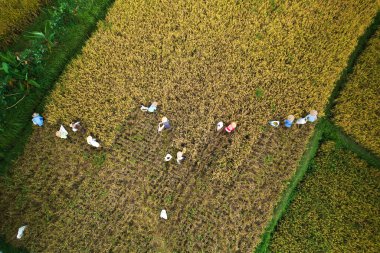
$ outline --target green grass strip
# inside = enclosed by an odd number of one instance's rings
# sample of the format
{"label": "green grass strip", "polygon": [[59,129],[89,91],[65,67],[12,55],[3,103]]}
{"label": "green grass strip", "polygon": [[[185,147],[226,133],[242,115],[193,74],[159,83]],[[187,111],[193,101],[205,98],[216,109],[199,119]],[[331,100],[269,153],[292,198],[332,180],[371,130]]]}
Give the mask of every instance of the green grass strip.
{"label": "green grass strip", "polygon": [[355,140],[349,136],[345,134],[343,130],[339,127],[334,124],[329,120],[323,120],[324,128],[324,139],[333,140],[338,145],[357,154],[360,158],[364,160],[369,164],[377,168],[380,168],[380,158],[372,152],[359,144],[355,142]]}
{"label": "green grass strip", "polygon": [[[85,11],[78,13],[74,21],[67,24],[63,33],[57,39],[58,45],[54,47],[46,60],[46,66],[44,70],[44,75],[39,78],[38,82],[42,85],[42,89],[33,89],[27,97],[15,107],[8,111],[6,117],[6,130],[0,138],[0,174],[5,173],[10,167],[12,163],[23,151],[25,145],[32,131],[32,127],[31,116],[34,111],[42,113],[46,101],[44,99],[51,90],[67,64],[80,52],[85,42],[96,28],[97,22],[104,18],[109,8],[115,0],[91,0],[87,3],[92,8],[86,8]],[[41,10],[41,14],[15,42],[9,49],[15,52],[28,48],[28,43],[23,36],[29,32],[42,30],[50,14],[46,11],[51,7]]]}
{"label": "green grass strip", "polygon": [[276,227],[296,193],[297,186],[304,176],[308,169],[313,158],[314,158],[319,147],[320,142],[326,138],[332,138],[337,141],[341,145],[353,151],[369,163],[375,165],[379,166],[379,159],[368,151],[356,143],[328,120],[331,116],[332,109],[335,104],[335,100],[338,96],[348,80],[348,76],[353,70],[359,56],[365,48],[369,40],[374,34],[378,27],[380,19],[380,11],[378,11],[371,25],[366,30],[363,35],[359,38],[358,43],[348,60],[347,65],[342,72],[338,81],[337,81],[334,89],[325,108],[325,118],[321,118],[316,126],[315,131],[302,157],[298,168],[295,174],[289,183],[273,213],[272,219],[268,225],[262,237],[262,241],[255,250],[256,253],[264,253],[269,252],[269,247],[272,235]]}

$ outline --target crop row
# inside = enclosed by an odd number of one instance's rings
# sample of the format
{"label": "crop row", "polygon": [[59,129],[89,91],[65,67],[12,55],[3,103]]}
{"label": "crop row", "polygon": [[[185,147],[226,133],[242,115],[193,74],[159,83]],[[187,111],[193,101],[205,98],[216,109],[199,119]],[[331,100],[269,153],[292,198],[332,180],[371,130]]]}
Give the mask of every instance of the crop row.
{"label": "crop row", "polygon": [[[46,128],[35,131],[25,153],[2,185],[4,194],[0,204],[6,211],[0,214],[0,228],[13,242],[13,232],[21,222],[30,222],[30,229],[21,244],[37,252],[65,251],[130,252],[154,252],[161,251],[200,252],[252,251],[257,245],[276,204],[295,170],[315,125],[288,129],[268,127],[267,122],[273,119],[283,120],[289,113],[301,118],[311,109],[322,111],[337,79],[359,37],[370,23],[377,10],[376,1],[333,1],[322,4],[318,1],[298,2],[236,1],[140,1],[126,2],[117,0],[95,34],[88,41],[80,57],[73,61],[63,75],[52,94],[44,115],[47,119]],[[100,140],[104,148],[98,151],[92,150],[85,144],[85,136],[73,135],[71,142],[60,141],[53,135],[60,123],[67,124],[78,118],[87,130]],[[215,123],[221,121],[238,121],[237,130],[232,135],[216,134]],[[175,163],[165,163],[163,159],[166,153],[175,154],[185,144],[187,159],[180,167]],[[172,125],[172,130],[157,134],[156,126],[162,116],[168,117]],[[148,105],[152,101],[159,101],[158,113],[153,115],[139,111],[140,104]],[[160,209],[167,209],[168,221],[159,220]],[[19,205],[7,206],[14,198]]]}
{"label": "crop row", "polygon": [[336,147],[334,142],[328,142],[322,145],[310,172],[299,187],[299,191],[279,225],[273,237],[272,243],[270,248],[271,252],[377,252],[379,248],[379,238],[378,228],[380,224],[378,200],[380,196],[379,190],[380,184],[380,174],[378,169],[370,166],[360,159],[354,154]]}
{"label": "crop row", "polygon": [[380,88],[379,84],[380,76],[380,30],[378,30],[368,43],[368,45],[358,61],[353,72],[350,76],[347,84],[340,96],[337,100],[337,104],[334,110],[334,119],[337,124],[343,128],[343,130],[353,137],[357,141],[373,152],[380,156],[380,131],[380,115]]}

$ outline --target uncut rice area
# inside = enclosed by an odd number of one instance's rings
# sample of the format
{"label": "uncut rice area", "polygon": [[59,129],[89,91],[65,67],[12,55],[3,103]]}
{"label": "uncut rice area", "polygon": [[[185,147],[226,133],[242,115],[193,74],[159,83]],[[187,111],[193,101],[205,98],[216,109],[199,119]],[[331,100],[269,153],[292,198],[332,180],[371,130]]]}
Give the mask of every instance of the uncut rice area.
{"label": "uncut rice area", "polygon": [[[346,13],[334,2],[312,21],[301,20],[321,7],[312,1],[308,7],[280,3],[284,11],[280,13],[271,12],[272,7],[263,3],[252,5],[229,5],[215,1],[192,4],[183,2],[151,4],[136,2],[127,4],[117,0],[107,18],[112,28],[100,28],[84,49],[82,57],[74,61],[53,93],[51,105],[46,109],[51,121],[47,128],[36,130],[24,155],[15,166],[12,177],[18,179],[14,184],[18,193],[8,193],[2,206],[13,197],[20,196],[22,183],[33,189],[26,193],[27,207],[9,206],[1,225],[9,240],[21,221],[28,221],[31,226],[23,241],[15,243],[27,246],[39,252],[88,250],[100,252],[141,251],[239,251],[245,252],[255,248],[286,183],[293,175],[313,128],[312,126],[288,130],[267,128],[266,124],[269,119],[282,118],[291,113],[301,116],[311,108],[321,111],[338,76],[355,44],[355,39],[371,20],[365,15],[356,33],[346,33],[357,23],[349,22],[360,16],[360,10],[347,20],[349,12],[359,7],[353,3],[348,4]],[[90,131],[101,134],[105,147],[101,152],[89,149],[79,135],[77,143],[68,143],[54,138],[54,122],[60,120],[67,122],[78,117],[82,118]],[[174,162],[164,163],[163,158],[168,151],[173,155],[181,148],[184,143],[188,150],[186,162],[179,166]],[[214,132],[216,121],[238,121],[238,130],[230,136]],[[139,104],[160,101],[159,113],[153,115],[139,112]],[[158,135],[155,129],[162,115],[171,119],[172,130]],[[338,26],[335,20],[326,20],[330,15],[346,20],[347,24]],[[159,220],[159,212],[165,208],[168,212],[169,220]],[[96,165],[96,157],[103,153],[107,154],[104,163]],[[41,147],[38,156],[34,155],[34,143]],[[264,92],[261,98],[255,95],[258,88]],[[44,173],[39,166],[42,162],[46,164]],[[290,28],[298,25],[302,33]],[[37,198],[46,208],[34,202]]]}

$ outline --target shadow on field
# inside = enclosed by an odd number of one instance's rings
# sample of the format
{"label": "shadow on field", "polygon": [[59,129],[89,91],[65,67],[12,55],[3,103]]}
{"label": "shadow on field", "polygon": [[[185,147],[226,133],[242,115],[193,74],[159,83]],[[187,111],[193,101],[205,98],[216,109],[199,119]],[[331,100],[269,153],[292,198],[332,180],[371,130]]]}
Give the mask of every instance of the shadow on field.
{"label": "shadow on field", "polygon": [[0,236],[0,251],[4,253],[30,253],[24,248],[17,248],[13,246],[10,244],[6,243],[4,237],[2,236]]}

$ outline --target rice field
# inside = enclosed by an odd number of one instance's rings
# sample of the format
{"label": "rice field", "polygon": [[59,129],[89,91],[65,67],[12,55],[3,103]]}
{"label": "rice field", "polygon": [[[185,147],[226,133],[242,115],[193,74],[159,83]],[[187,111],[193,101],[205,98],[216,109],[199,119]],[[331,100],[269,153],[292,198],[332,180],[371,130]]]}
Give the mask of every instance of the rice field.
{"label": "rice field", "polygon": [[371,166],[359,158],[352,152],[336,147],[334,142],[329,141],[321,146],[311,171],[300,185],[299,190],[273,236],[270,252],[378,252],[379,246],[379,236],[378,229],[380,224],[379,213],[380,207],[378,201],[379,197],[380,175],[379,169]]}
{"label": "rice field", "polygon": [[[315,123],[289,129],[268,127],[268,121],[275,119],[283,121],[290,113],[300,118],[313,108],[322,113],[336,82],[360,36],[371,22],[378,9],[378,1],[332,1],[322,4],[318,1],[176,1],[140,1],[128,2],[116,0],[105,20],[99,23],[98,29],[87,42],[80,56],[70,63],[50,96],[44,114],[47,123],[41,128],[36,128],[22,156],[7,175],[1,178],[0,227],[8,241],[36,252],[250,252],[259,244],[261,236],[283,191],[294,174],[314,128]],[[69,130],[68,124],[79,118],[86,130],[101,142],[102,148],[94,149],[86,144],[86,134],[69,132],[70,140],[57,139],[54,134],[62,123]],[[216,133],[215,128],[218,121],[239,123],[236,131],[229,135]],[[178,165],[175,161],[163,162],[167,153],[174,155],[185,146],[187,150],[185,163]],[[157,125],[163,115],[168,117],[172,126],[171,130],[158,134]],[[141,104],[147,105],[155,100],[159,102],[158,112],[151,114],[139,111]],[[29,224],[23,240],[15,240],[15,230],[25,223]],[[162,208],[168,211],[168,221],[158,218]]]}
{"label": "rice field", "polygon": [[379,114],[380,110],[380,88],[379,84],[380,74],[380,64],[378,64],[380,60],[380,29],[377,32],[369,42],[366,49],[359,59],[355,67],[354,71],[350,76],[347,84],[340,96],[337,100],[337,104],[334,111],[334,120],[337,125],[343,128],[343,130],[368,149],[380,157],[380,139],[377,137],[380,136],[380,118]]}

